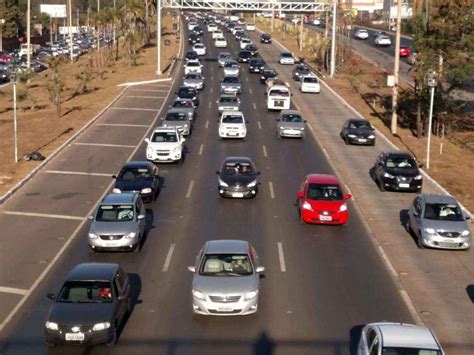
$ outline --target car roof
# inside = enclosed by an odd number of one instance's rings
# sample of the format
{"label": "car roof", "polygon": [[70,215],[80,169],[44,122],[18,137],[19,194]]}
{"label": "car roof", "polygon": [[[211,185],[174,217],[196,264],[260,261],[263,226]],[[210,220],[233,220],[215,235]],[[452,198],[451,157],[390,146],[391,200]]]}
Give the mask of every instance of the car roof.
{"label": "car roof", "polygon": [[101,204],[127,204],[134,203],[135,200],[138,195],[134,193],[122,193],[118,194],[114,193],[109,193],[101,202]]}
{"label": "car roof", "polygon": [[334,184],[339,184],[339,181],[337,177],[333,175],[325,174],[308,174],[306,178],[308,183],[315,183]]}
{"label": "car roof", "polygon": [[356,119],[349,119],[345,122],[348,123],[367,123],[371,124],[370,123],[368,120],[355,118]]}
{"label": "car roof", "polygon": [[70,272],[64,281],[113,281],[115,273],[118,269],[119,265],[115,263],[83,263],[75,266]]}
{"label": "car roof", "polygon": [[427,203],[436,203],[457,204],[457,200],[451,196],[447,195],[424,194],[423,194],[421,196],[425,201]]}
{"label": "car roof", "polygon": [[417,348],[439,350],[441,349],[436,339],[430,329],[410,324],[396,323],[373,323],[372,325],[378,328],[382,336],[383,347],[399,347],[401,346],[411,348]]}
{"label": "car roof", "polygon": [[411,153],[407,152],[390,151],[388,152],[384,152],[384,155],[388,157],[407,157],[414,158],[414,157]]}
{"label": "car roof", "polygon": [[145,168],[149,167],[150,163],[147,161],[130,161],[126,163],[125,163],[123,167],[121,168]]}
{"label": "car roof", "polygon": [[205,253],[210,254],[228,253],[231,254],[248,254],[249,244],[247,241],[237,240],[232,240],[214,240],[206,242],[206,249]]}
{"label": "car roof", "polygon": [[251,164],[253,163],[251,159],[252,158],[241,156],[230,156],[226,158],[225,157],[223,164],[225,164],[229,162],[234,162],[247,163]]}

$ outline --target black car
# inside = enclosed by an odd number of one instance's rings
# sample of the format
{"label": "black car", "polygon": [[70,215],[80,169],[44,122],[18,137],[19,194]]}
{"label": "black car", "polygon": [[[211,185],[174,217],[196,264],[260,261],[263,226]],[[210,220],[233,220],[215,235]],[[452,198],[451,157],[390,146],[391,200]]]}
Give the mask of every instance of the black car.
{"label": "black car", "polygon": [[340,133],[340,137],[344,140],[345,144],[370,145],[375,145],[375,130],[367,120],[361,119],[348,119],[343,125],[342,129]]}
{"label": "black car", "polygon": [[244,31],[239,31],[241,30],[237,31],[236,31],[234,35],[236,40],[239,41],[244,37],[245,37],[245,35]]}
{"label": "black car", "polygon": [[186,60],[195,60],[199,59],[199,55],[193,50],[188,50],[186,53],[186,57],[185,55]]}
{"label": "black car", "polygon": [[260,73],[263,69],[265,67],[265,63],[262,59],[258,58],[252,58],[248,63],[248,69],[250,73]]}
{"label": "black car", "polygon": [[190,44],[195,44],[201,42],[201,40],[198,34],[194,33],[192,33],[189,35],[188,42]]}
{"label": "black car", "polygon": [[193,28],[193,32],[200,36],[201,35],[203,34],[203,30],[200,26],[196,26]]}
{"label": "black car", "polygon": [[84,263],[74,267],[67,277],[58,294],[48,294],[48,298],[55,300],[50,309],[45,324],[45,335],[47,344],[51,346],[58,344],[79,344],[90,345],[102,343],[114,344],[117,340],[118,330],[121,326],[124,319],[131,311],[132,304],[130,293],[131,288],[128,276],[117,264],[109,263]]}
{"label": "black car", "polygon": [[144,203],[150,203],[154,201],[160,188],[160,179],[158,173],[158,168],[153,164],[147,161],[133,161],[125,163],[118,175],[111,176],[116,180],[113,190],[114,193],[131,192],[138,192]]}
{"label": "black car", "polygon": [[309,68],[304,64],[297,64],[293,69],[292,74],[293,80],[299,81],[301,77],[307,75],[311,74],[311,72]]}
{"label": "black car", "polygon": [[199,98],[198,91],[194,88],[181,86],[176,93],[177,97],[183,99],[191,99],[196,107],[199,106]]}
{"label": "black car", "polygon": [[260,77],[260,82],[264,84],[265,84],[268,79],[276,79],[278,75],[278,74],[276,71],[276,70],[269,68],[265,68],[261,70]]}
{"label": "black car", "polygon": [[373,178],[378,185],[381,192],[389,189],[399,191],[404,191],[421,192],[423,179],[413,155],[407,152],[382,152],[377,159],[373,168]]}
{"label": "black car", "polygon": [[249,45],[246,45],[244,49],[250,51],[252,56],[255,57],[258,55],[258,49],[256,45],[252,44],[247,44]]}
{"label": "black car", "polygon": [[229,157],[224,160],[220,170],[215,173],[219,175],[218,182],[218,191],[220,197],[241,198],[252,198],[256,196],[258,192],[258,187],[259,183],[256,177],[261,174],[256,169],[251,159],[247,157]]}
{"label": "black car", "polygon": [[270,44],[272,43],[272,38],[270,34],[264,33],[260,36],[260,41],[261,43]]}
{"label": "black car", "polygon": [[6,82],[10,81],[10,74],[9,70],[5,67],[0,67],[0,82]]}
{"label": "black car", "polygon": [[252,57],[252,53],[250,51],[246,50],[243,50],[239,52],[237,60],[242,63],[243,62],[248,62]]}

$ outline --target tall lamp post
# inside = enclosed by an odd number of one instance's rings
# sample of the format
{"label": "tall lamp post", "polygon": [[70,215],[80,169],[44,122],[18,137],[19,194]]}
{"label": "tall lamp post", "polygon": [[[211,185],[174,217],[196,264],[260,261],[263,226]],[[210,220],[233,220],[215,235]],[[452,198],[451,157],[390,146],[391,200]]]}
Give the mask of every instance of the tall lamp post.
{"label": "tall lamp post", "polygon": [[11,75],[10,76],[11,82],[13,85],[13,109],[14,121],[13,119],[14,125],[14,151],[15,161],[17,164],[18,160],[18,150],[17,129],[17,97],[16,93],[17,75],[16,71],[12,71]]}
{"label": "tall lamp post", "polygon": [[5,19],[0,19],[0,52],[3,51],[3,42],[2,38],[3,32],[2,34],[3,26],[5,23]]}
{"label": "tall lamp post", "polygon": [[426,169],[429,169],[430,163],[430,149],[432,125],[433,106],[434,102],[434,96],[435,88],[437,85],[438,74],[433,70],[429,70],[426,76],[426,83],[430,89],[430,105],[429,112],[428,135],[427,146],[426,165]]}
{"label": "tall lamp post", "polygon": [[162,74],[161,67],[161,0],[157,0],[157,72],[156,70],[157,75],[161,75]]}
{"label": "tall lamp post", "polygon": [[336,37],[337,15],[337,0],[333,0],[332,29],[331,49],[330,68],[330,77],[333,78],[335,74],[336,60]]}

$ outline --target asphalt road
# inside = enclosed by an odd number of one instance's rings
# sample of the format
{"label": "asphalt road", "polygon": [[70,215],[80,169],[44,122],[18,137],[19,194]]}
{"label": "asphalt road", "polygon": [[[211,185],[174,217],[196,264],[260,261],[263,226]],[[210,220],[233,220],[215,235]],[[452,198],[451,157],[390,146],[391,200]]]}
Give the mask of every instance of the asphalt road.
{"label": "asphalt road", "polygon": [[[43,325],[50,302],[45,296],[49,291],[56,292],[68,272],[78,263],[90,261],[117,262],[131,275],[136,305],[122,332],[115,348],[97,347],[83,352],[94,354],[224,354],[347,354],[356,340],[360,326],[368,322],[384,320],[413,322],[396,286],[371,241],[360,217],[349,203],[350,223],[343,227],[300,225],[295,204],[297,188],[307,173],[333,173],[324,153],[311,135],[304,140],[278,140],[275,135],[277,113],[267,113],[263,86],[256,75],[248,74],[245,64],[240,74],[243,83],[242,110],[249,122],[249,135],[245,141],[222,141],[218,139],[216,105],[222,73],[216,61],[217,52],[205,33],[208,54],[204,60],[206,81],[193,134],[187,141],[188,152],[184,165],[160,165],[164,186],[155,204],[149,206],[147,218],[150,229],[140,254],[110,253],[90,254],[87,247],[87,224],[79,224],[112,181],[105,175],[115,173],[127,159],[141,160],[145,158],[145,146],[141,141],[147,125],[154,125],[158,110],[168,89],[165,85],[146,85],[127,90],[115,106],[77,141],[90,145],[74,144],[47,167],[48,171],[87,172],[87,176],[43,172],[5,206],[2,211],[21,211],[22,215],[0,214],[1,222],[8,239],[2,253],[14,263],[21,258],[18,268],[0,271],[0,281],[18,289],[28,289],[36,279],[42,266],[38,259],[52,260],[51,249],[57,248],[57,238],[67,239],[77,228],[77,237],[70,242],[64,253],[0,335],[2,354],[39,354],[48,352],[43,337]],[[267,269],[263,282],[259,312],[254,316],[194,319],[191,315],[191,274],[186,270],[205,241],[218,238],[247,239],[254,245]],[[252,200],[224,200],[217,197],[217,179],[214,173],[224,158],[230,155],[251,156],[262,174],[259,196]],[[4,315],[16,303],[2,293],[0,314]],[[50,353],[83,353],[78,347],[59,347]],[[232,52],[237,53],[237,42],[226,33]],[[32,213],[48,213],[50,217],[25,215],[25,211]],[[127,96],[144,96],[145,91],[158,100]],[[135,144],[139,147],[135,154],[129,155]],[[172,91],[181,83],[178,78],[173,84]],[[97,143],[114,145],[109,147],[93,145]]]}

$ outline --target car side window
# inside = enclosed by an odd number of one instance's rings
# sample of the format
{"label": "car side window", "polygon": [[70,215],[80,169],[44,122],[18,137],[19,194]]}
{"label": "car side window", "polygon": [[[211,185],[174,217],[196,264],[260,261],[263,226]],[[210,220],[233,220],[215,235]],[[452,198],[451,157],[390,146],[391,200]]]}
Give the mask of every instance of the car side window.
{"label": "car side window", "polygon": [[372,355],[378,355],[379,353],[379,339],[380,338],[376,337],[373,342],[370,348],[370,350],[369,354]]}
{"label": "car side window", "polygon": [[421,202],[419,198],[416,198],[414,201],[413,205],[415,213],[418,215],[421,215],[422,209]]}
{"label": "car side window", "polygon": [[377,334],[376,333],[373,329],[369,328],[366,332],[366,336],[367,348],[370,349],[372,344],[373,343],[375,339]]}
{"label": "car side window", "polygon": [[[113,286],[114,292],[117,297],[121,294],[122,291],[118,284],[117,278],[115,277],[113,282]],[[116,275],[118,275],[117,273]]]}

